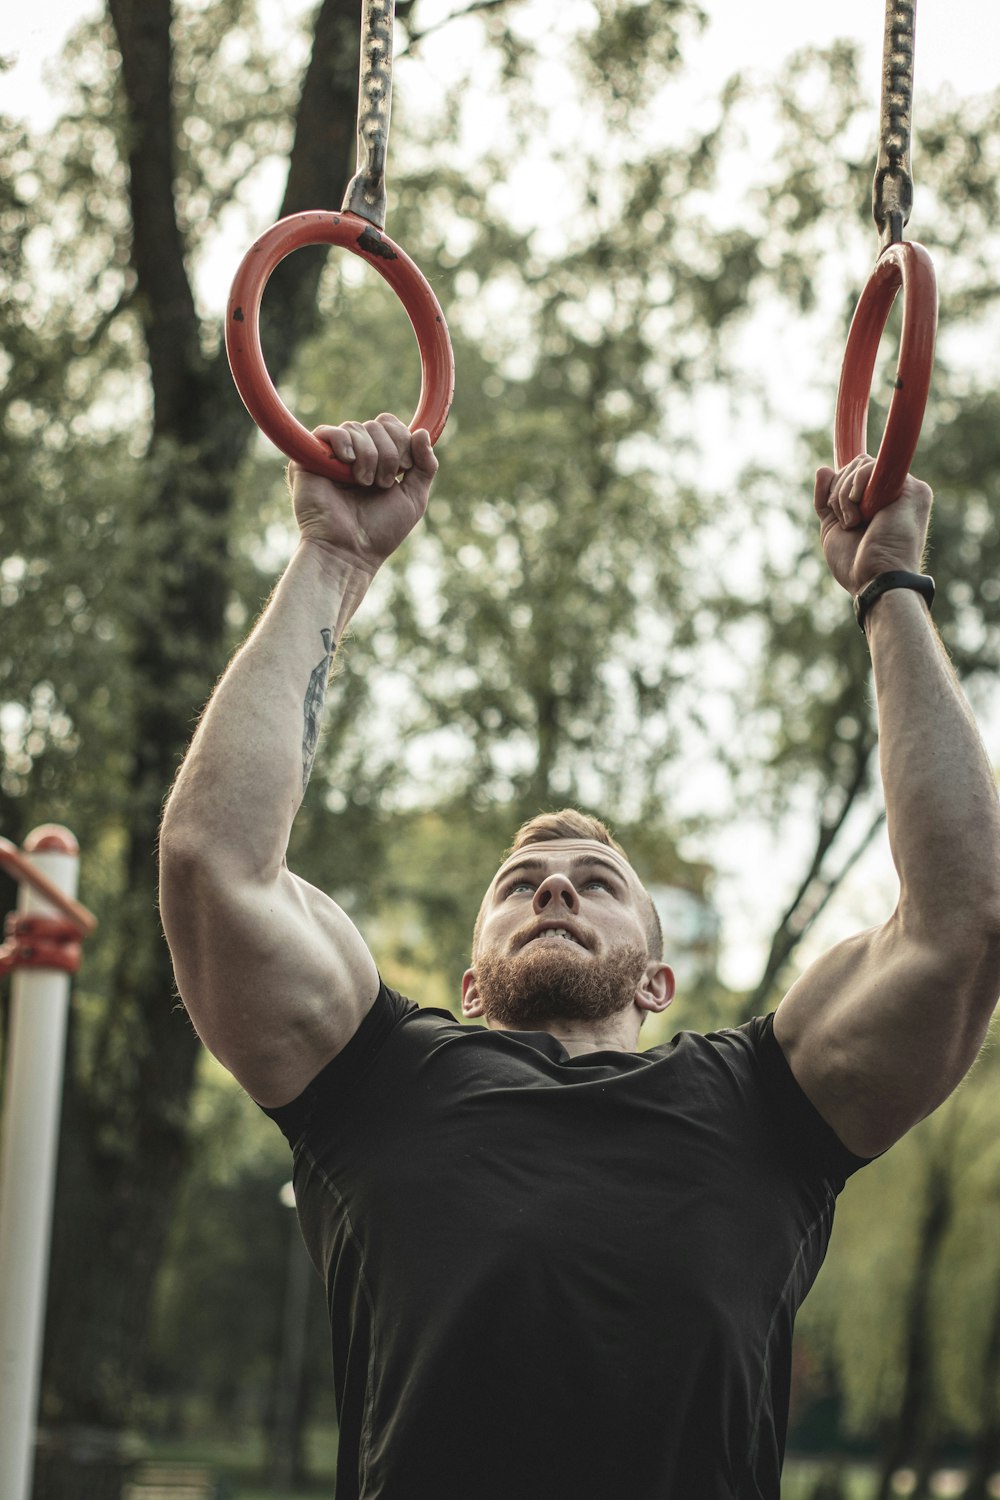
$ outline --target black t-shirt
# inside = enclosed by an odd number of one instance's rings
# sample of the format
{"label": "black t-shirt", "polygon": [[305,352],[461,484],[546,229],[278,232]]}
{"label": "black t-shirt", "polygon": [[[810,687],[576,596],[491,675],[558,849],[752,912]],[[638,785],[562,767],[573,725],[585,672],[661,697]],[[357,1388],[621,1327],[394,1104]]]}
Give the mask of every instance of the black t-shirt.
{"label": "black t-shirt", "polygon": [[688,1031],[643,1053],[597,1052],[573,1058],[548,1034],[500,1032],[458,1024],[446,1011],[421,1009],[384,986],[349,1046],[290,1105],[271,1111],[293,1146],[295,1191],[304,1238],[328,1289],[340,1430],[336,1500],[777,1500],[786,1422],[792,1321],[821,1264],[830,1234],[836,1193],[861,1161],[846,1150],[797,1086],[766,1018],[706,1036]]}

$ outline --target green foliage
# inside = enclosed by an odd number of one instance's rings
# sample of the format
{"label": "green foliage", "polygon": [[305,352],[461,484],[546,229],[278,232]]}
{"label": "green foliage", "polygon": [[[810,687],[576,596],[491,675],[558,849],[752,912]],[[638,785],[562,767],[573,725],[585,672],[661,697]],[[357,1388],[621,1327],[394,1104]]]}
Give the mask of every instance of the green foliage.
{"label": "green foliage", "polygon": [[597,23],[583,40],[581,51],[587,64],[590,86],[613,116],[621,104],[633,111],[650,102],[650,95],[661,87],[665,78],[676,72],[683,62],[682,41],[697,26],[705,26],[706,14],[687,0],[641,0],[637,3],[620,3],[616,0],[602,0],[597,6]]}
{"label": "green foliage", "polygon": [[293,117],[307,38],[294,35],[278,48],[267,34],[256,0],[229,0],[180,8],[173,30],[173,77],[177,166],[175,193],[182,228],[193,260],[217,235],[220,218],[234,201],[245,203],[267,167],[281,169],[292,145]]}
{"label": "green foliage", "polygon": [[[144,1421],[154,1431],[206,1430],[239,1432],[270,1423],[285,1320],[290,1256],[305,1256],[292,1211],[278,1197],[291,1172],[287,1148],[277,1130],[217,1066],[207,1058],[191,1113],[189,1144],[192,1158],[158,1282],[152,1330],[152,1349]],[[316,1407],[332,1412],[332,1379],[320,1281],[309,1269],[308,1378],[316,1393]]]}
{"label": "green foliage", "polygon": [[800,1319],[800,1334],[811,1350],[828,1358],[844,1397],[848,1430],[866,1436],[877,1436],[900,1403],[906,1372],[914,1293],[933,1173],[947,1181],[947,1229],[930,1271],[922,1314],[928,1324],[931,1353],[929,1400],[921,1419],[939,1439],[955,1434],[973,1438],[995,1415],[995,1381],[991,1375],[989,1341],[997,1317],[1000,1280],[997,1226],[996,1050],[990,1046],[957,1094],[881,1161],[863,1171],[840,1202],[831,1254]]}
{"label": "green foliage", "polygon": [[[769,984],[777,984],[814,909],[875,813],[872,716],[863,701],[864,643],[816,554],[805,485],[788,486],[788,468],[828,458],[825,431],[787,441],[801,414],[776,410],[758,376],[762,313],[803,328],[830,407],[848,313],[875,248],[867,206],[875,127],[850,46],[801,54],[766,92],[732,80],[708,125],[676,121],[662,106],[703,13],[680,0],[599,0],[565,36],[566,92],[552,96],[533,6],[497,5],[464,22],[491,51],[452,59],[453,85],[439,101],[420,94],[422,5],[405,8],[414,55],[400,71],[389,228],[427,272],[449,314],[460,375],[454,414],[440,445],[442,473],[426,525],[379,582],[338,664],[329,730],[289,855],[296,868],[333,892],[362,925],[390,981],[433,1004],[453,1005],[478,901],[518,821],[550,804],[577,801],[612,820],[646,878],[706,887],[711,848],[690,783],[705,760],[726,761],[732,777],[723,819],[743,804],[778,823],[792,805],[816,821],[820,859]],[[44,141],[5,120],[0,138],[0,620],[0,832],[17,838],[43,818],[71,822],[85,847],[83,894],[104,918],[78,990],[71,1069],[114,1153],[126,1154],[149,1058],[143,983],[114,998],[113,973],[152,901],[153,849],[136,879],[127,866],[139,709],[162,704],[165,723],[192,722],[223,662],[198,656],[198,623],[178,605],[205,559],[218,563],[232,644],[248,629],[292,543],[280,463],[263,443],[235,461],[236,396],[215,412],[219,444],[201,446],[176,433],[149,448],[153,406],[126,191],[129,138],[114,34],[105,20],[79,28],[67,53],[67,112]],[[834,1368],[855,1427],[881,1421],[899,1399],[909,1281],[917,1253],[929,1155],[948,1145],[956,1179],[953,1226],[933,1282],[936,1388],[942,1424],[971,1433],[986,1420],[987,1317],[997,1298],[993,1059],[989,1057],[954,1104],[856,1182],[843,1202],[832,1261],[810,1303],[803,1334]],[[999,117],[994,100],[922,109],[917,217],[938,261],[943,297],[942,347],[919,465],[942,494],[933,540],[939,619],[960,671],[986,695],[1000,670],[1000,550],[995,360],[980,335],[997,318]],[[197,1094],[188,1175],[157,1293],[151,1365],[159,1396],[185,1385],[221,1412],[264,1399],[277,1333],[287,1211],[276,1206],[285,1152],[274,1130],[208,1070]],[[173,21],[173,189],[189,274],[195,278],[288,154],[308,31],[276,47],[253,0],[185,1]],[[414,408],[419,375],[412,336],[391,293],[349,257],[331,257],[318,293],[314,332],[281,387],[306,423]],[[702,475],[707,450],[739,444],[760,430],[751,463],[722,495]],[[198,282],[200,377],[219,357],[219,310]],[[486,76],[500,80],[499,126],[486,144],[468,127]],[[162,624],[159,675],[145,671],[138,647],[151,620]],[[703,428],[710,395],[740,431]],[[716,992],[704,1013],[724,1016],[727,998]]]}

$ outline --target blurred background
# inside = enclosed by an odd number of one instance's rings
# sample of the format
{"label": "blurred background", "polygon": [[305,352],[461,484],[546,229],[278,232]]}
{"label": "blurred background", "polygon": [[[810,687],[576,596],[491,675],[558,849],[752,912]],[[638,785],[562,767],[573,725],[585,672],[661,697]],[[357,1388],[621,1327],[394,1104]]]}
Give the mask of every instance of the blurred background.
{"label": "blurred background", "polygon": [[[882,7],[858,0],[828,8],[714,0],[398,0],[387,232],[422,266],[446,311],[455,345],[458,387],[429,518],[379,579],[338,661],[323,745],[289,853],[296,870],[333,893],[362,929],[387,981],[425,1004],[454,1006],[479,898],[520,821],[569,802],[607,818],[655,894],[682,986],[677,1004],[644,1044],[768,1011],[818,948],[889,915],[896,892],[883,829],[865,641],[820,559],[811,509],[813,468],[825,462],[848,319],[877,254],[869,207],[878,125]],[[246,247],[282,213],[337,207],[354,166],[358,0],[120,0],[47,4],[5,20],[0,190],[0,834],[17,842],[38,822],[66,822],[82,843],[81,897],[102,919],[75,988],[67,1055],[34,1500],[136,1500],[185,1476],[192,1498],[333,1495],[336,1429],[322,1290],[297,1237],[283,1138],[201,1049],[177,1000],[154,904],[158,813],[202,705],[293,548],[281,458],[255,431],[231,383],[221,339],[227,285]],[[799,1319],[786,1500],[1000,1495],[1000,1062],[989,1048],[957,1096],[844,1192],[828,1262]],[[912,235],[933,252],[943,297],[937,368],[915,468],[939,493],[932,552],[937,621],[996,757],[1000,746],[1000,359],[998,18],[971,0],[922,0],[917,47]],[[390,292],[354,257],[304,249],[274,273],[263,305],[263,348],[286,402],[306,425],[415,408],[420,366],[407,320]],[[892,322],[873,386],[873,443],[895,375]]]}

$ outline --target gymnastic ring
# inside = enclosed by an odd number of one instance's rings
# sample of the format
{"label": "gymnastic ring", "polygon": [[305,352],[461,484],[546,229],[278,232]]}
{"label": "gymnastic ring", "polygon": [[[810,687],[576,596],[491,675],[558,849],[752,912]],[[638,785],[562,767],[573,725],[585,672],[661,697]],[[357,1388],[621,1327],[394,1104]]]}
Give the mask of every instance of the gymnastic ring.
{"label": "gymnastic ring", "polygon": [[369,263],[392,287],[405,309],[417,339],[421,363],[421,388],[417,409],[409,425],[411,432],[425,427],[434,443],[445,426],[454,391],[454,360],[447,325],[434,292],[414,262],[382,232],[356,214],[313,210],[279,220],[254,243],[240,264],[231,286],[225,328],[227,356],[239,394],[256,424],[277,447],[308,470],[343,483],[353,483],[350,467],[334,458],[328,446],[296,420],[279,398],[265,365],[259,331],[259,312],[266,283],[279,262],[294,250],[311,244],[330,244],[347,249]]}
{"label": "gymnastic ring", "polygon": [[873,471],[861,503],[861,515],[867,520],[898,497],[918,443],[931,380],[938,315],[938,293],[933,263],[927,250],[915,241],[890,244],[879,257],[857,305],[850,328],[842,366],[837,401],[834,437],[835,466],[839,469],[867,450],[868,405],[877,350],[892,306],[901,285],[903,293],[903,317],[896,377],[886,424]]}

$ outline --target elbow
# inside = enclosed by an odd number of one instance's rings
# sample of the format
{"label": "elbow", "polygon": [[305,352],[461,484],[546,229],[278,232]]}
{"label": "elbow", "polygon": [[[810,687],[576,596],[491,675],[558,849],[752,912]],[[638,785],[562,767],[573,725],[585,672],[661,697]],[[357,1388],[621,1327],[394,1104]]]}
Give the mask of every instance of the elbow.
{"label": "elbow", "polygon": [[1000,883],[996,888],[977,891],[965,911],[961,920],[956,923],[956,949],[964,953],[973,962],[981,962],[992,966],[994,970],[1000,972]]}
{"label": "elbow", "polygon": [[234,866],[230,852],[222,848],[206,834],[204,829],[193,826],[189,820],[171,816],[169,810],[161,827],[158,845],[159,884],[161,911],[181,909],[189,915],[217,899],[218,891],[236,879],[239,872]]}
{"label": "elbow", "polygon": [[1000,955],[1000,870],[994,878],[981,875],[975,883],[941,880],[920,893],[903,888],[895,918],[905,933],[925,947],[936,951],[951,964],[965,965]]}
{"label": "elbow", "polygon": [[283,862],[283,851],[265,845],[245,823],[227,823],[214,816],[211,821],[196,810],[189,810],[174,799],[168,804],[161,823],[158,842],[158,856],[161,891],[164,887],[225,884],[256,885],[275,881]]}
{"label": "elbow", "polygon": [[157,848],[161,870],[166,863],[177,863],[195,858],[204,839],[203,834],[199,836],[198,819],[196,813],[186,805],[184,796],[179,793],[179,788],[175,785],[164,806],[158,834]]}
{"label": "elbow", "polygon": [[161,825],[158,842],[158,858],[161,888],[165,884],[188,883],[200,866],[205,864],[204,839],[197,836],[197,832],[176,816],[172,817],[168,809]]}
{"label": "elbow", "polygon": [[1000,870],[989,890],[981,898],[981,925],[984,934],[993,948],[1000,948]]}
{"label": "elbow", "polygon": [[966,920],[958,926],[945,950],[944,985],[950,993],[953,1023],[950,1029],[955,1053],[955,1081],[965,1074],[981,1048],[1000,996],[1000,898],[995,901],[978,903],[968,912]]}
{"label": "elbow", "polygon": [[202,827],[195,827],[187,820],[168,816],[163,821],[158,846],[160,914],[171,949],[179,932],[191,931],[244,903],[254,895],[273,887],[279,878],[282,861],[270,863],[259,858],[256,851],[236,842],[230,842],[214,837]]}
{"label": "elbow", "polygon": [[980,928],[980,948],[984,977],[983,989],[991,1017],[1000,993],[1000,896],[983,913]]}
{"label": "elbow", "polygon": [[210,876],[202,851],[197,840],[176,827],[171,828],[165,823],[161,831],[158,848],[160,916],[172,951],[174,947],[173,939],[179,931],[190,931],[192,923],[204,907],[206,899],[205,882]]}
{"label": "elbow", "polygon": [[963,931],[975,943],[995,950],[1000,944],[1000,837],[979,850],[972,846],[960,853],[956,864],[941,871],[944,878],[938,881],[937,897],[940,903],[953,888],[957,899],[950,903],[956,920]]}

